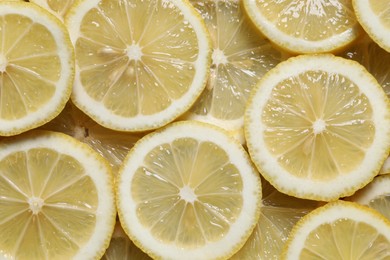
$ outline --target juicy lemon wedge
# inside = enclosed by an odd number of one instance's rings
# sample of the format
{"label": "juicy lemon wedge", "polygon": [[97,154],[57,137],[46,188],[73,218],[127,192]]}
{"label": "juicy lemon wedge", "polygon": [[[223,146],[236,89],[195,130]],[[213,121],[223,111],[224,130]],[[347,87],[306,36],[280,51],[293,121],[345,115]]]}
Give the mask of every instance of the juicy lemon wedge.
{"label": "juicy lemon wedge", "polygon": [[120,220],[125,231],[136,245],[152,257],[168,259],[208,259],[227,258],[239,249],[250,235],[258,220],[261,197],[261,183],[259,175],[252,166],[249,157],[241,145],[221,129],[205,123],[186,121],[173,124],[146,136],[136,143],[125,160],[117,180],[117,204]]}

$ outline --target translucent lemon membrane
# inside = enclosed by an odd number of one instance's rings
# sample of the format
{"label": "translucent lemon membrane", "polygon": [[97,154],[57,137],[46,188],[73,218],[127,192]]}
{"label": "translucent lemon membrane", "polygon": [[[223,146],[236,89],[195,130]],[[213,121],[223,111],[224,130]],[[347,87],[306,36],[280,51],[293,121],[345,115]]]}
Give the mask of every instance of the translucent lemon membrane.
{"label": "translucent lemon membrane", "polygon": [[368,99],[352,81],[342,75],[319,71],[308,71],[297,76],[288,78],[280,82],[273,90],[269,100],[266,104],[262,116],[262,121],[265,126],[264,139],[269,151],[276,157],[278,162],[293,175],[322,181],[332,179],[341,174],[351,171],[360,166],[357,162],[362,161],[366,154],[365,150],[372,144],[375,133],[375,127],[372,121],[372,108]]}
{"label": "translucent lemon membrane", "polygon": [[[216,124],[229,130],[241,128],[243,124],[243,116],[247,99],[251,90],[260,77],[282,60],[282,56],[281,52],[274,48],[269,41],[254,28],[251,21],[247,17],[239,2],[235,1],[214,1],[210,0],[204,1],[192,0],[191,2],[204,19],[212,40],[213,45],[212,62],[208,84],[196,104],[192,107],[191,112],[198,116],[201,120]],[[240,122],[235,122],[235,120],[240,120]]]}
{"label": "translucent lemon membrane", "polygon": [[150,229],[151,233],[158,239],[170,243],[174,242],[183,248],[195,248],[203,246],[207,243],[221,239],[229,230],[230,223],[234,222],[241,212],[242,202],[242,180],[237,168],[230,163],[226,152],[212,142],[200,142],[191,138],[180,138],[172,142],[157,147],[148,153],[142,166],[136,171],[131,188],[133,197],[137,204],[137,215],[144,226]]}

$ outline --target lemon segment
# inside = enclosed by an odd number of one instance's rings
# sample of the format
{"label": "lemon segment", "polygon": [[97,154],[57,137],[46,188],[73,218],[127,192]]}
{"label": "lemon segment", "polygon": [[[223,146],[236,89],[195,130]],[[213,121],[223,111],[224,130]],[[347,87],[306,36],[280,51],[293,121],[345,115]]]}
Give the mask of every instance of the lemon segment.
{"label": "lemon segment", "polygon": [[290,195],[307,199],[324,200],[332,200],[351,194],[368,183],[378,172],[388,154],[390,132],[389,102],[384,92],[375,79],[358,63],[330,55],[303,55],[281,63],[264,77],[255,88],[250,99],[246,115],[246,134],[247,144],[252,158],[261,173],[279,190]]}
{"label": "lemon segment", "polygon": [[54,259],[60,257],[82,259],[102,256],[108,244],[114,225],[116,212],[114,200],[113,184],[109,166],[102,158],[89,148],[70,137],[59,133],[39,131],[13,138],[3,140],[0,146],[0,217],[0,233],[4,235],[0,239],[0,257],[8,257],[20,259]]}
{"label": "lemon segment", "polygon": [[252,167],[248,156],[241,146],[225,132],[211,125],[197,122],[186,121],[173,124],[163,129],[146,136],[136,143],[125,160],[117,181],[117,204],[119,216],[124,229],[136,245],[153,257],[176,259],[222,258],[230,256],[241,247],[252,231],[258,219],[261,194],[260,176]]}
{"label": "lemon segment", "polygon": [[72,99],[77,106],[101,125],[112,129],[126,131],[141,131],[155,129],[172,121],[186,111],[195,101],[205,86],[210,64],[210,48],[209,37],[204,24],[199,16],[187,1],[103,1],[96,0],[92,1],[79,1],[69,12],[66,23],[75,47],[77,68],[76,73],[76,81]]}
{"label": "lemon segment", "polygon": [[186,118],[202,121],[214,124],[232,132],[237,137],[243,136],[243,118],[245,107],[250,91],[259,78],[283,59],[283,54],[272,46],[268,39],[259,33],[247,17],[239,1],[211,1],[213,0],[202,1],[192,0],[191,3],[201,15],[205,22],[211,37],[213,49],[212,54],[212,61],[209,79],[206,87],[199,99],[190,110]]}
{"label": "lemon segment", "polygon": [[293,53],[315,53],[332,52],[344,47],[354,41],[361,34],[361,29],[357,21],[352,5],[351,1],[344,0],[330,1],[298,1],[290,0],[286,1],[264,0],[244,0],[245,10],[258,28],[272,41],[279,46]]}
{"label": "lemon segment", "polygon": [[28,1],[31,2],[40,6],[44,8],[49,11],[55,15],[60,19],[63,20],[67,13],[70,8],[75,1],[73,0],[32,0]]}
{"label": "lemon segment", "polygon": [[387,68],[387,64],[389,64],[390,60],[390,52],[388,52],[383,49],[368,36],[366,34],[362,39],[346,50],[340,54],[341,56],[347,58],[352,59],[360,63],[375,77],[378,82],[383,88],[388,97],[390,98],[390,72]]}
{"label": "lemon segment", "polygon": [[366,205],[376,210],[382,214],[388,219],[390,220],[390,175],[386,174],[374,178],[374,180],[367,185],[362,189],[358,191],[352,196],[348,199],[361,204]]}
{"label": "lemon segment", "polygon": [[361,206],[356,203],[341,201],[336,201],[328,204],[313,211],[304,217],[296,224],[291,232],[281,259],[313,259],[317,258],[330,259],[387,259],[390,246],[390,222],[375,211],[367,207]]}
{"label": "lemon segment", "polygon": [[0,105],[0,135],[7,136],[18,134],[39,126],[49,121],[60,113],[69,98],[73,81],[74,59],[72,46],[65,27],[55,18],[40,8],[28,3],[13,1],[15,2],[0,2],[0,84],[1,88]]}
{"label": "lemon segment", "polygon": [[390,32],[390,3],[387,1],[363,0],[353,0],[352,3],[358,20],[364,29],[370,36],[375,42],[388,52],[390,52],[390,40],[388,36]]}

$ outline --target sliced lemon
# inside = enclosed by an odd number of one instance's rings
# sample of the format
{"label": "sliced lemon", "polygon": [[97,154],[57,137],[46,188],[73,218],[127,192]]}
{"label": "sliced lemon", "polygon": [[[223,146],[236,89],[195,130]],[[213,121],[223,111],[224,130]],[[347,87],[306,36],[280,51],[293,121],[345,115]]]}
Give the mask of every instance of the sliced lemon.
{"label": "sliced lemon", "polygon": [[253,94],[249,100],[245,121],[247,143],[252,159],[264,177],[279,190],[290,195],[302,198],[327,201],[350,195],[370,182],[379,171],[389,152],[390,146],[390,109],[389,100],[376,80],[359,63],[329,54],[320,55],[304,55],[293,58],[281,63],[264,76],[253,90]]}
{"label": "sliced lemon", "polygon": [[208,32],[201,18],[187,1],[171,0],[173,1],[159,0],[144,1],[134,0],[110,0],[106,1],[96,0],[85,0],[77,2],[69,12],[66,21],[76,51],[76,79],[72,99],[79,108],[100,124],[108,128],[125,131],[141,131],[155,129],[172,121],[190,108],[205,87],[209,70],[211,50]]}
{"label": "sliced lemon", "polygon": [[383,164],[381,169],[379,173],[381,175],[386,174],[390,174],[390,157],[389,155]]}
{"label": "sliced lemon", "polygon": [[110,244],[101,260],[151,260],[151,258],[141,250],[134,245],[134,244],[125,233],[121,226],[119,221],[117,221],[113,234],[111,238]]}
{"label": "sliced lemon", "polygon": [[113,184],[110,167],[104,159],[86,145],[62,133],[38,131],[12,138],[4,138],[0,145],[0,259],[97,259],[102,256],[109,243],[114,226],[116,213]]}
{"label": "sliced lemon", "polygon": [[284,1],[272,0],[243,0],[246,11],[257,27],[272,41],[279,46],[293,53],[313,53],[332,52],[344,47],[351,43],[359,36],[362,31],[357,20],[350,0],[316,1],[304,1],[288,0]]}
{"label": "sliced lemon", "polygon": [[390,220],[390,174],[380,176],[376,177],[375,176],[374,180],[362,189],[356,192],[350,199],[351,200],[370,207],[378,211]]}
{"label": "sliced lemon", "polygon": [[73,82],[74,63],[73,48],[65,27],[57,19],[41,8],[29,3],[13,1],[0,1],[0,8],[0,135],[5,136],[15,135],[37,127],[49,121],[61,112],[70,95]]}
{"label": "sliced lemon", "polygon": [[374,42],[366,34],[362,39],[358,41],[349,48],[340,54],[342,56],[346,58],[352,59],[362,64],[377,80],[379,84],[383,87],[386,94],[390,99],[390,70],[388,69],[388,65],[390,62],[390,53],[387,52]]}
{"label": "sliced lemon", "polygon": [[375,42],[388,52],[390,52],[390,1],[366,0],[353,0],[352,3],[358,20],[364,29],[370,36]]}
{"label": "sliced lemon", "polygon": [[337,201],[328,204],[315,210],[303,217],[294,227],[289,236],[286,247],[281,259],[388,259],[390,250],[390,222],[376,211],[353,202]]}
{"label": "sliced lemon", "polygon": [[63,19],[72,5],[75,1],[76,0],[32,0],[28,1],[37,4],[56,15],[59,19],[63,20]]}
{"label": "sliced lemon", "polygon": [[243,118],[245,107],[250,91],[260,77],[282,60],[284,55],[278,50],[271,46],[270,42],[256,30],[252,23],[247,17],[241,5],[240,1],[236,1],[192,0],[191,3],[202,16],[205,21],[213,43],[212,62],[209,79],[206,88],[195,104],[190,110],[186,118],[198,120],[214,124],[232,132],[238,139],[243,140]]}
{"label": "sliced lemon", "polygon": [[210,259],[227,258],[237,251],[250,235],[258,220],[261,197],[261,183],[259,175],[252,166],[248,155],[238,142],[221,129],[208,124],[192,121],[184,121],[172,125],[144,137],[134,146],[125,160],[117,181],[117,208],[123,228],[138,247],[153,257],[167,259]]}
{"label": "sliced lemon", "polygon": [[252,234],[244,245],[230,260],[257,259],[278,260],[289,234],[295,223],[312,210],[320,205],[315,201],[304,200],[285,195],[279,192],[267,182],[262,180],[263,188],[263,195],[260,217],[258,222]]}
{"label": "sliced lemon", "polygon": [[75,138],[80,141],[87,144],[106,159],[110,164],[113,170],[114,175],[116,175],[123,160],[129,151],[133,146],[143,135],[134,133],[122,132],[116,131],[103,127],[94,121],[77,108],[72,102],[68,102],[63,111],[54,119],[40,128],[42,129],[64,133]]}

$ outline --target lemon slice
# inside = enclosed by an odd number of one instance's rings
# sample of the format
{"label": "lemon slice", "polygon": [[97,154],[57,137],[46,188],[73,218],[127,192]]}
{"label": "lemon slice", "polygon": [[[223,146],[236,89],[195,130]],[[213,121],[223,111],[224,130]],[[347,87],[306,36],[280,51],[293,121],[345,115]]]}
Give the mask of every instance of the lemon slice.
{"label": "lemon slice", "polygon": [[259,220],[252,234],[244,245],[230,260],[253,259],[259,259],[276,260],[280,259],[280,255],[290,232],[293,227],[298,220],[315,208],[319,206],[317,201],[304,200],[292,197],[279,192],[266,181],[262,180],[263,190],[261,211]]}
{"label": "lemon slice", "polygon": [[358,23],[350,0],[316,1],[304,1],[288,0],[284,1],[266,0],[243,0],[246,11],[257,27],[272,41],[279,46],[293,53],[312,53],[333,52],[348,45],[356,39],[360,34],[362,30]]}
{"label": "lemon slice", "polygon": [[63,19],[72,5],[75,1],[73,0],[30,0],[29,2],[35,3],[36,4],[42,7],[51,12],[55,15],[60,19],[63,20]]}
{"label": "lemon slice", "polygon": [[379,173],[381,175],[386,174],[390,174],[390,157],[389,155],[383,164],[381,169]]}
{"label": "lemon slice", "polygon": [[358,20],[364,29],[370,36],[375,42],[388,52],[390,52],[390,1],[364,0],[353,0],[352,3]]}
{"label": "lemon slice", "polygon": [[172,125],[144,137],[134,146],[125,160],[117,181],[117,208],[123,228],[138,247],[153,257],[167,259],[210,259],[227,258],[239,249],[250,235],[258,220],[261,195],[261,183],[259,175],[252,166],[249,157],[241,145],[221,129],[208,124],[192,121],[184,121]]}
{"label": "lemon slice", "polygon": [[327,201],[350,195],[370,182],[379,171],[389,152],[390,142],[390,110],[389,101],[380,85],[359,63],[328,54],[321,55],[304,55],[293,58],[279,64],[266,75],[253,90],[253,94],[249,100],[245,121],[247,143],[252,159],[264,177],[280,191],[290,195],[302,198]]}
{"label": "lemon slice", "polygon": [[41,8],[29,3],[14,1],[10,2],[2,1],[0,5],[0,88],[0,135],[5,136],[15,135],[37,127],[49,121],[61,112],[70,95],[73,82],[74,60],[72,45],[65,27],[54,17]]}
{"label": "lemon slice", "polygon": [[294,227],[289,236],[286,247],[281,259],[388,259],[390,246],[390,222],[374,210],[353,202],[337,201],[328,204],[313,211],[302,218]]}
{"label": "lemon slice", "polygon": [[133,243],[125,233],[121,226],[119,221],[117,221],[113,234],[111,238],[110,244],[101,260],[151,260],[151,258],[141,250],[134,245]]}
{"label": "lemon slice", "polygon": [[247,17],[239,1],[218,1],[210,0],[204,1],[196,0],[192,0],[191,3],[202,16],[210,33],[213,45],[212,62],[209,79],[206,88],[193,107],[191,108],[187,118],[198,120],[214,124],[232,132],[239,140],[243,140],[243,118],[245,107],[250,91],[260,77],[282,60],[284,54],[272,47],[270,42],[256,30],[252,23]]}
{"label": "lemon slice", "polygon": [[383,49],[370,38],[365,34],[364,37],[349,48],[340,55],[342,56],[357,61],[367,68],[367,70],[376,78],[378,82],[383,88],[388,97],[390,98],[390,71],[388,68],[388,64],[390,64],[390,53]]}
{"label": "lemon slice", "polygon": [[79,108],[100,124],[108,128],[125,131],[141,131],[155,129],[172,121],[190,108],[205,87],[209,70],[211,50],[209,37],[205,26],[201,18],[187,1],[171,0],[133,1],[129,0],[119,1],[84,0],[77,2],[69,12],[66,21],[76,51],[76,78],[72,99]]}
{"label": "lemon slice", "polygon": [[362,189],[356,192],[350,199],[351,200],[361,204],[366,205],[378,211],[382,214],[388,219],[390,220],[390,174],[380,176],[376,177],[375,176],[374,180]]}
{"label": "lemon slice", "polygon": [[60,133],[40,131],[12,138],[2,139],[0,146],[0,259],[97,259],[102,256],[108,245],[115,223],[116,214],[113,185],[110,168],[106,161],[87,146],[70,137]]}
{"label": "lemon slice", "polygon": [[129,151],[133,146],[143,135],[138,133],[119,132],[103,127],[94,121],[77,108],[72,102],[68,102],[63,111],[55,118],[43,126],[42,125],[41,129],[65,133],[66,134],[73,137],[82,142],[87,144],[106,159],[112,168],[115,177],[123,160]]}

